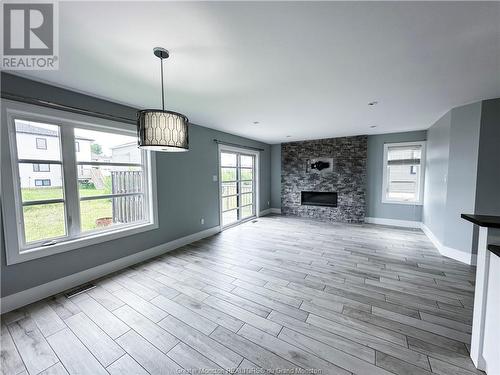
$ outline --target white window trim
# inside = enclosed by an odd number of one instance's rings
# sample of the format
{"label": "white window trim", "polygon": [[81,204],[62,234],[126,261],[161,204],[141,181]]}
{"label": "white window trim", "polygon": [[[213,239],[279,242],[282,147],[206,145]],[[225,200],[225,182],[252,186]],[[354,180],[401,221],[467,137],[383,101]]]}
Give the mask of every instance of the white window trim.
{"label": "white window trim", "polygon": [[[384,143],[383,164],[382,197],[382,203],[389,204],[414,205],[423,205],[424,193],[425,168],[426,154],[426,141],[420,141],[416,142],[410,142],[388,143]],[[419,196],[417,201],[410,201],[402,200],[388,199],[386,194],[388,186],[387,185],[387,173],[388,151],[390,147],[399,147],[401,146],[421,146],[421,161],[420,166],[421,174],[419,182]]]}
{"label": "white window trim", "polygon": [[[222,144],[218,144],[218,170],[219,200],[219,220],[220,230],[222,231],[254,219],[260,216],[260,194],[259,181],[260,167],[260,151],[245,148],[241,148]],[[254,196],[255,202],[255,215],[249,217],[227,225],[223,227],[222,216],[222,177],[220,157],[221,152],[225,151],[232,152],[236,152],[244,154],[251,155],[255,156],[255,178],[254,176],[255,192]]]}
{"label": "white window trim", "polygon": [[[51,245],[35,247],[24,250],[22,248],[22,239],[19,235],[22,229],[21,217],[18,208],[21,202],[17,181],[19,180],[17,160],[16,145],[14,118],[20,118],[37,122],[46,122],[61,126],[61,140],[64,135],[62,129],[66,123],[67,128],[80,127],[94,130],[118,132],[127,135],[136,135],[136,129],[134,125],[98,118],[7,100],[3,100],[1,113],[2,123],[7,125],[9,138],[10,166],[2,159],[2,207],[5,237],[6,261],[7,265],[19,263],[68,251],[152,230],[158,228],[157,196],[156,181],[156,161],[154,152],[144,151],[146,158],[145,166],[148,188],[144,193],[147,197],[149,221],[143,224],[133,224],[118,226],[105,232],[97,232]],[[64,160],[76,159],[76,155],[67,154],[74,150],[74,142],[66,142],[66,150],[60,149]],[[66,200],[67,207],[79,203]],[[77,183],[66,181],[65,186],[69,183]],[[5,178],[10,172],[10,178]],[[15,219],[8,219],[13,217],[15,212]]]}

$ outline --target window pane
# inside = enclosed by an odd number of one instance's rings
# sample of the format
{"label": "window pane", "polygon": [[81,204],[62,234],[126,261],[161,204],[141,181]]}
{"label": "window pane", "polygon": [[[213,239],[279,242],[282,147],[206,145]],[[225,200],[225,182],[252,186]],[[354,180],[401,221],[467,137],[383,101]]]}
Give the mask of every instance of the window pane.
{"label": "window pane", "polygon": [[222,217],[222,225],[224,226],[235,222],[238,220],[237,217],[237,210],[233,210],[231,211],[223,212]]}
{"label": "window pane", "polygon": [[56,203],[54,204],[43,204],[23,207],[24,225],[26,243],[43,240],[49,240],[54,238],[64,236],[66,233],[65,216],[64,203]]}
{"label": "window pane", "polygon": [[253,194],[251,193],[247,194],[242,194],[241,197],[241,204],[242,206],[252,204],[253,202]]}
{"label": "window pane", "polygon": [[254,157],[252,156],[241,155],[240,164],[241,167],[248,167],[253,168],[253,163]]}
{"label": "window pane", "polygon": [[81,228],[82,231],[87,231],[96,229],[101,228],[103,229],[113,224],[113,206],[112,199],[95,199],[97,200],[81,201],[80,204]]}
{"label": "window pane", "polygon": [[388,152],[388,162],[395,161],[399,161],[420,160],[421,156],[421,150],[422,146],[418,145],[408,146],[389,147]]}
{"label": "window pane", "polygon": [[404,165],[391,165],[387,167],[388,169],[388,185],[387,198],[393,200],[414,201],[418,201],[418,186],[420,171],[420,166],[416,166]]}
{"label": "window pane", "polygon": [[230,166],[235,167],[237,164],[237,154],[229,153],[221,153],[221,166]]}
{"label": "window pane", "polygon": [[125,224],[143,221],[145,220],[144,200],[142,196],[130,196],[126,197],[96,199],[88,200],[80,202],[81,225],[81,231],[100,230],[106,229],[115,225]]}
{"label": "window pane", "polygon": [[[62,178],[61,165],[55,164],[50,165],[50,170],[45,173],[43,166],[48,166],[48,164],[19,163],[19,172],[21,187],[22,202],[28,201],[52,199],[63,199],[63,182]],[[34,173],[33,169],[39,170]]]}
{"label": "window pane", "polygon": [[238,183],[234,182],[223,182],[222,185],[222,196],[224,196],[233,195],[237,193],[236,184]]}
{"label": "window pane", "polygon": [[241,172],[241,180],[252,180],[253,176],[253,170],[251,169],[243,169],[242,167]]}
{"label": "window pane", "polygon": [[134,193],[143,192],[143,172],[140,167],[103,166],[82,165],[78,165],[78,181],[80,197],[102,195],[115,194]]}
{"label": "window pane", "polygon": [[17,153],[19,159],[30,159],[61,161],[60,146],[60,137],[59,126],[15,119]]}
{"label": "window pane", "polygon": [[222,206],[223,211],[233,209],[237,207],[237,197],[235,196],[231,197],[227,197],[222,199],[222,203],[223,207]]}
{"label": "window pane", "polygon": [[242,181],[244,182],[240,182],[240,189],[241,193],[247,193],[252,192],[253,186],[253,182],[251,181]]}
{"label": "window pane", "polygon": [[234,181],[237,179],[236,168],[221,168],[222,179],[223,183],[225,181]]}
{"label": "window pane", "polygon": [[137,145],[137,140],[135,136],[122,135],[114,133],[75,128],[75,139],[78,143],[78,148],[76,151],[76,158],[78,162],[90,161],[99,162],[122,163],[141,163],[141,152]]}
{"label": "window pane", "polygon": [[250,206],[246,206],[241,208],[241,214],[242,218],[246,218],[252,216],[253,214],[253,207],[251,204]]}

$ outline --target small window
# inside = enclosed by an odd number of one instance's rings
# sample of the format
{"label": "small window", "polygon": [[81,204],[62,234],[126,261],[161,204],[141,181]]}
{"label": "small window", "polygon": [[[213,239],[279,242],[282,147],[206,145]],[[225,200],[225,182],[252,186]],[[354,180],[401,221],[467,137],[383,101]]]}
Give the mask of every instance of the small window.
{"label": "small window", "polygon": [[423,198],[424,165],[425,155],[425,142],[410,142],[406,143],[385,144],[384,149],[383,191],[382,203],[422,204]]}
{"label": "small window", "polygon": [[34,163],[33,166],[33,172],[50,172],[50,164],[44,164]]}
{"label": "small window", "polygon": [[44,187],[51,186],[51,180],[49,179],[35,179],[35,186],[40,187]]}
{"label": "small window", "polygon": [[44,138],[36,138],[36,147],[37,149],[46,150],[47,148],[47,140]]}
{"label": "small window", "polygon": [[75,150],[76,152],[80,152],[80,143],[77,141],[75,141]]}

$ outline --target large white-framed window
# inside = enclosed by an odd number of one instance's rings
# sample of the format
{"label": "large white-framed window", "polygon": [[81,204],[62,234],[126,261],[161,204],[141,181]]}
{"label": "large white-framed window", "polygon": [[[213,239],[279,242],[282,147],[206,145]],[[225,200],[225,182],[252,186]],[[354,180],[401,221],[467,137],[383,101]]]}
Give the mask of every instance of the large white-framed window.
{"label": "large white-framed window", "polygon": [[382,201],[384,203],[419,205],[423,204],[425,160],[426,142],[424,141],[414,142],[388,143],[384,145]]}
{"label": "large white-framed window", "polygon": [[[137,148],[135,125],[106,120],[17,102],[4,101],[2,111],[2,123],[7,125],[10,163],[2,157],[2,194],[7,265],[17,263],[83,247],[157,228],[155,159],[154,154]],[[41,153],[34,140],[43,136],[47,146]]]}

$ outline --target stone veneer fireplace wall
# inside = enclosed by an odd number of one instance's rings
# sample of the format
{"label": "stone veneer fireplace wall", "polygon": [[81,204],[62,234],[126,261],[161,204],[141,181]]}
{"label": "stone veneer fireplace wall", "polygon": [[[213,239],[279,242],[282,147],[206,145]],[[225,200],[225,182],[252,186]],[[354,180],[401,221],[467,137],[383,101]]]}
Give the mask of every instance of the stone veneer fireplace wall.
{"label": "stone veneer fireplace wall", "polygon": [[[281,209],[283,215],[306,217],[336,221],[356,223],[364,222],[365,213],[366,168],[367,154],[367,136],[356,136],[285,143],[281,145]],[[338,202],[337,207],[301,205],[301,191],[337,192],[338,196]],[[319,158],[333,160],[333,170],[318,171],[307,168],[308,161]]]}

